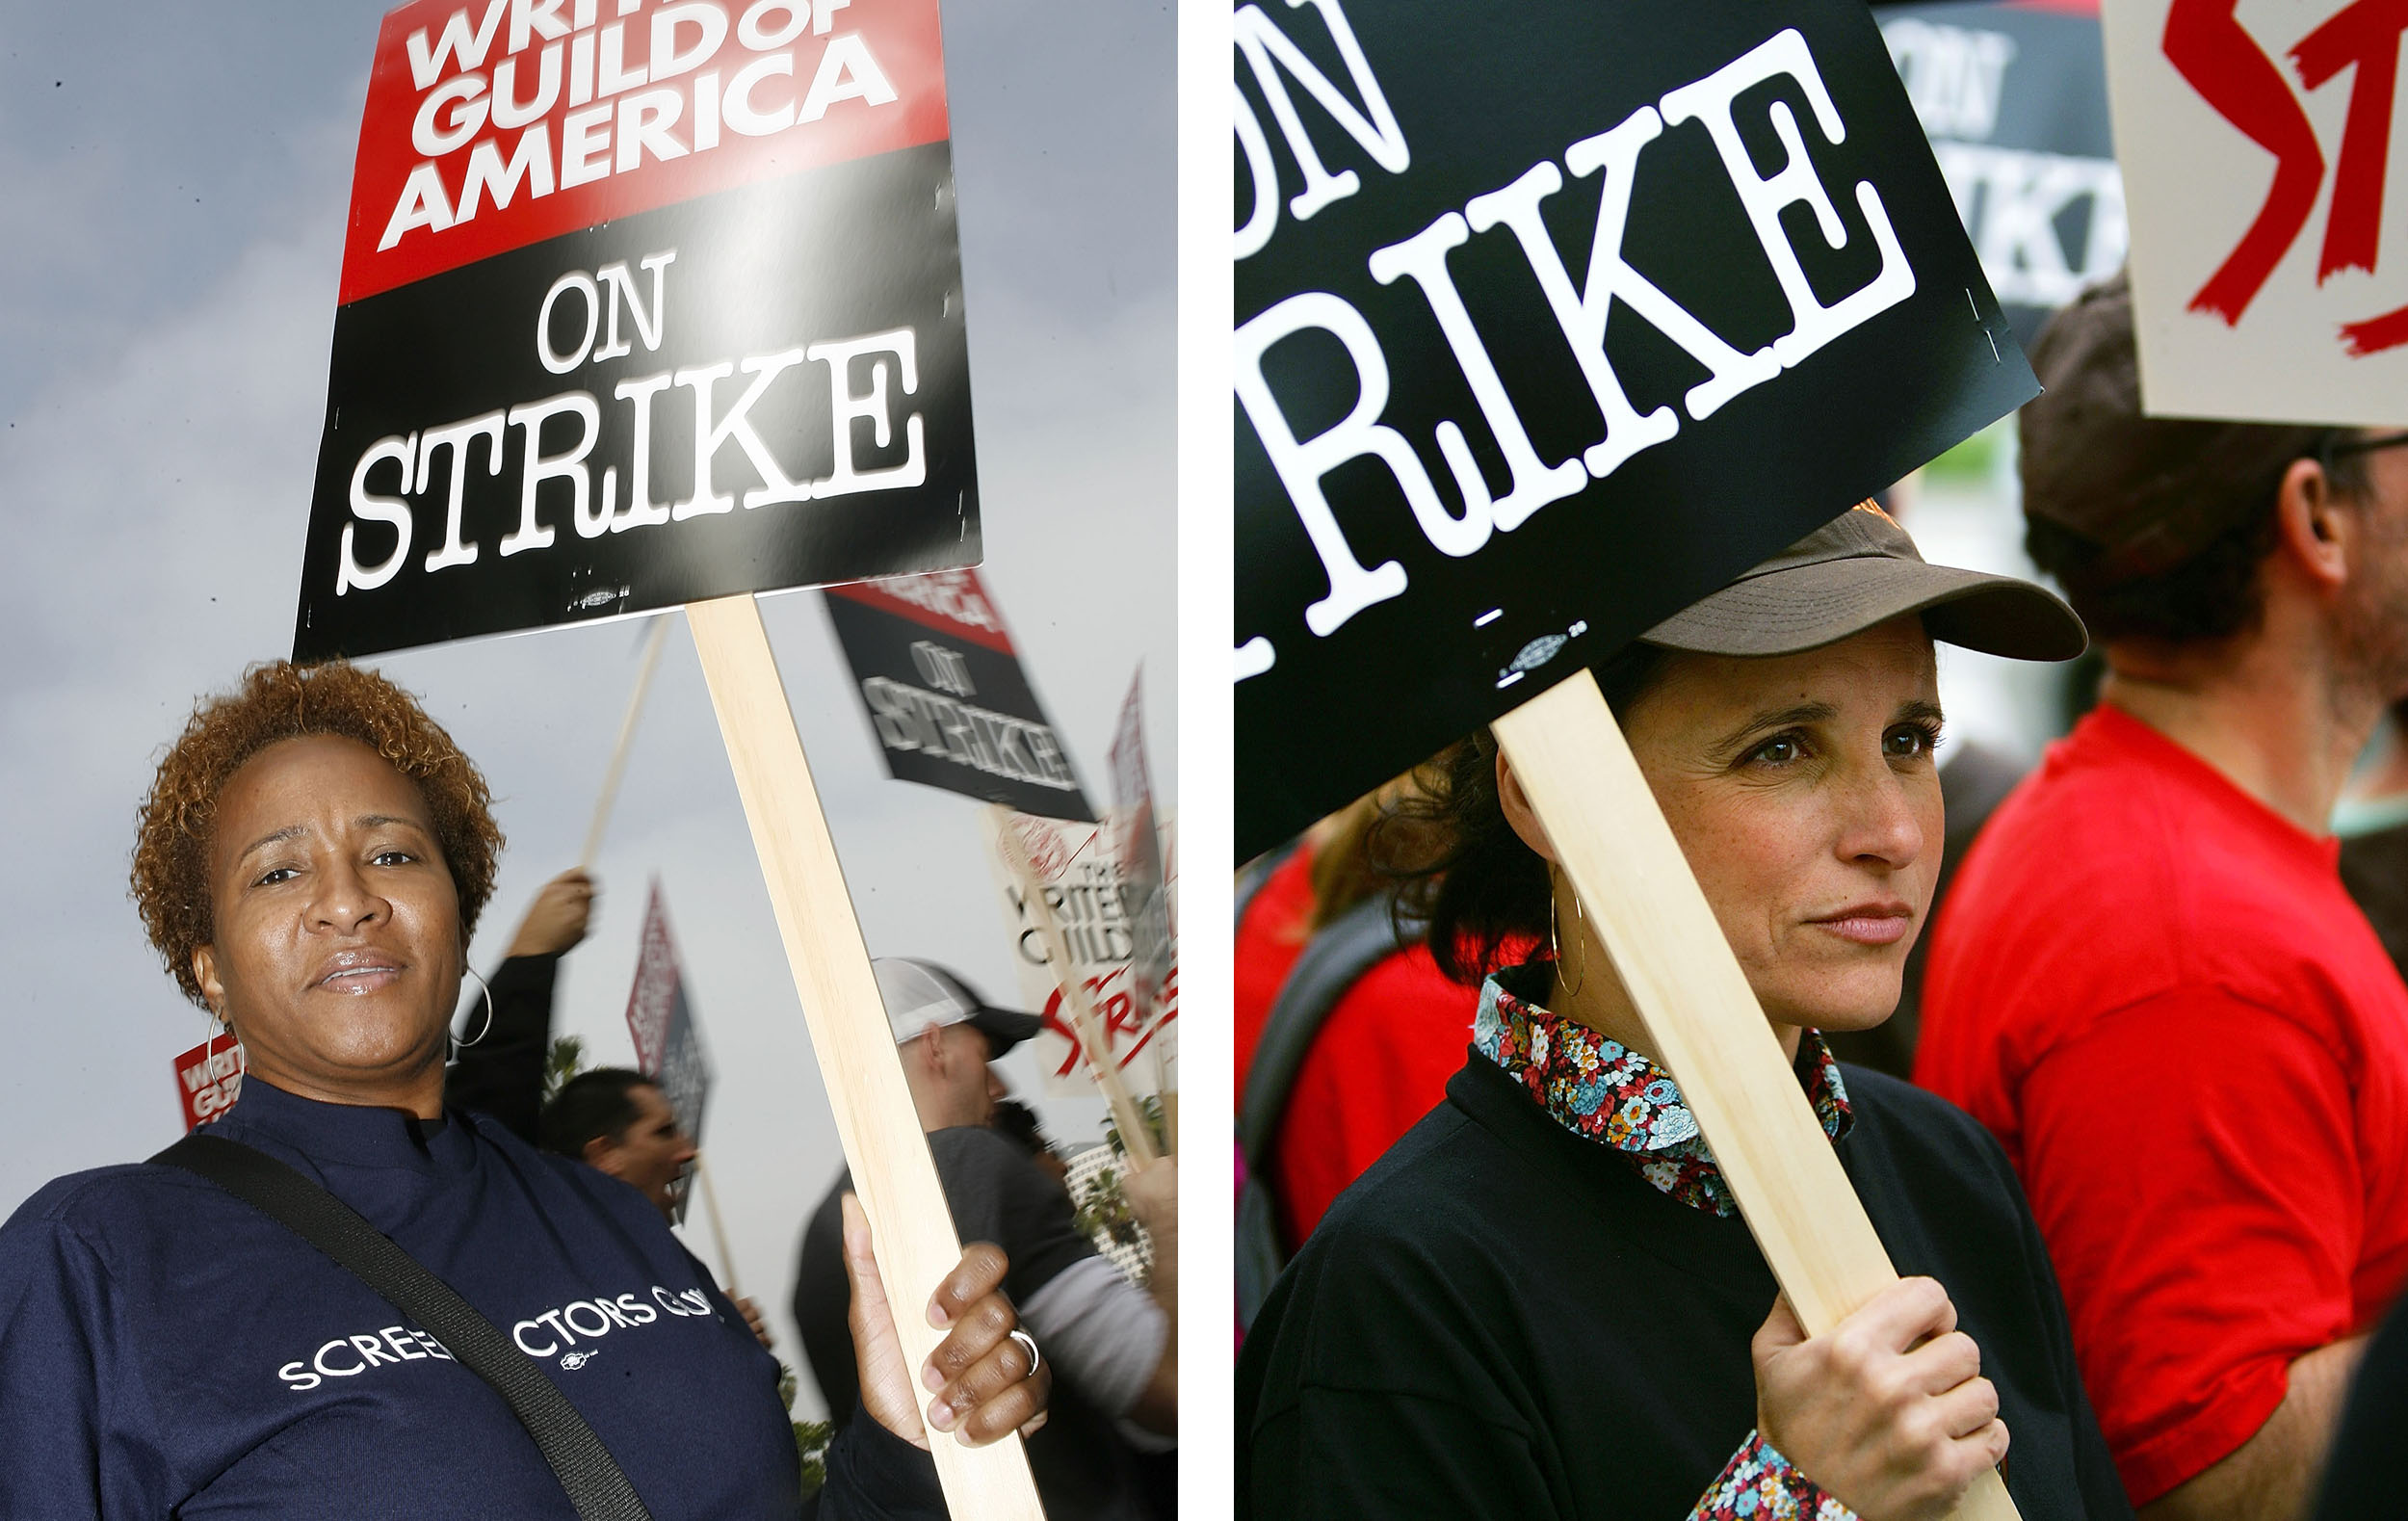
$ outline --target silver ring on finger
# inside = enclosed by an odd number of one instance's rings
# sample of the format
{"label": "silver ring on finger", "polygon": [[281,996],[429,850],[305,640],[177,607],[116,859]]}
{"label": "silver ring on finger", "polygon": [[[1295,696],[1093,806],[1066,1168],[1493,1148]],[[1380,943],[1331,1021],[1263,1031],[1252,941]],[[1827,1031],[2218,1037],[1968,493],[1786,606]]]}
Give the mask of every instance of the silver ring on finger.
{"label": "silver ring on finger", "polygon": [[1014,1340],[1023,1346],[1028,1352],[1030,1363],[1028,1374],[1032,1377],[1041,1365],[1041,1356],[1034,1341],[1025,1330],[1015,1328],[1008,1333],[1010,1339]]}

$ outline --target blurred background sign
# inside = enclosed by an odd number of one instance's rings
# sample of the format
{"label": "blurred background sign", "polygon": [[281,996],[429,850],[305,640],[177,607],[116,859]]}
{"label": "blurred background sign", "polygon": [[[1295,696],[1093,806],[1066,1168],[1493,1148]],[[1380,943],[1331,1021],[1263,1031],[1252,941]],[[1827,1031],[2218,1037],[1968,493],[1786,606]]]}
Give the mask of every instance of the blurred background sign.
{"label": "blurred background sign", "polygon": [[825,588],[825,605],[890,774],[1026,812],[1073,820],[1094,817],[1058,732],[1036,697],[999,612],[974,569],[965,568]]}
{"label": "blurred background sign", "polygon": [[1875,17],[1990,284],[2023,346],[2029,347],[2048,315],[2087,285],[2111,275],[2124,262],[2129,239],[2123,187],[2113,157],[2100,26],[2095,4],[1939,0],[1935,3],[1879,7]]}
{"label": "blurred background sign", "polygon": [[667,918],[662,889],[656,878],[651,885],[641,937],[639,958],[626,1014],[628,1030],[637,1052],[639,1069],[656,1082],[687,1135],[700,1145],[712,1073],[688,997],[685,981]]}

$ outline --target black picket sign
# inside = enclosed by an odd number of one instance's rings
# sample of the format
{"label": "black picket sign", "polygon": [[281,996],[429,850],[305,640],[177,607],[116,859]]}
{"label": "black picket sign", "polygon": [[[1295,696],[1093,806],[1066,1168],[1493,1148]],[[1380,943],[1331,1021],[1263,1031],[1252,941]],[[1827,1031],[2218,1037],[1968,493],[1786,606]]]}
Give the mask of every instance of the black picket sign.
{"label": "black picket sign", "polygon": [[1095,817],[1073,768],[974,571],[900,582],[888,581],[824,589],[825,606],[890,774],[1033,814],[1087,823]]}
{"label": "black picket sign", "polygon": [[1876,13],[1885,38],[1982,265],[2020,342],[2030,344],[2047,319],[2084,286],[2113,275],[2125,261],[2130,238],[2122,184],[2113,157],[2099,16],[2000,0],[1931,0],[1924,4],[1885,5]]}
{"label": "black picket sign", "polygon": [[2018,406],[2037,390],[1966,238],[1881,38],[1862,0],[1798,0],[1775,9],[1735,0],[1355,0],[1238,5],[1236,426],[1238,852],[1257,852],[1571,673]]}
{"label": "black picket sign", "polygon": [[[343,305],[336,316],[328,411],[304,560],[295,659],[355,656],[453,639],[664,608],[713,596],[974,564],[981,556],[965,331],[948,143],[935,143],[719,192],[502,253]],[[697,438],[709,444],[708,490],[700,489]]]}

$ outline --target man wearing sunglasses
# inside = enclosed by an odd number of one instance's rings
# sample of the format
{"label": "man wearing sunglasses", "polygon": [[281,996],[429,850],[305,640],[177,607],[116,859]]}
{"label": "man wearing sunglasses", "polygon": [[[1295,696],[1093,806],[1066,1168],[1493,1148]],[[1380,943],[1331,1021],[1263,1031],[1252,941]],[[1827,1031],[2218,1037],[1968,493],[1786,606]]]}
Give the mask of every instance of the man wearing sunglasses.
{"label": "man wearing sunglasses", "polygon": [[2199,1516],[2249,1521],[2304,1514],[2364,1336],[2408,1277],[2408,988],[2341,882],[2326,820],[2383,707],[2408,690],[2408,433],[2141,417],[2128,287],[2121,275],[2057,315],[2032,354],[2047,391],[2021,417],[2027,547],[2065,590],[2106,658],[2099,703],[2001,808],[1971,852],[1934,931],[1916,1076],[1990,1125],[2018,1169],[2062,1281],[2081,1374],[2142,1521]]}

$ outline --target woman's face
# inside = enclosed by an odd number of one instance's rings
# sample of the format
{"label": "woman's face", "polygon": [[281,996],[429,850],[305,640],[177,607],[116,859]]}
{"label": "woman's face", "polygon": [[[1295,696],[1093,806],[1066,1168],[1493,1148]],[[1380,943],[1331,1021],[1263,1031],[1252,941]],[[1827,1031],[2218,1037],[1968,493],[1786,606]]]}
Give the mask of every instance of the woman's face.
{"label": "woman's face", "polygon": [[1940,721],[1933,647],[1919,619],[1909,615],[1816,652],[1762,660],[1678,654],[1630,713],[1626,731],[1644,774],[1767,1016],[1781,1024],[1845,1030],[1876,1025],[1896,1010],[1904,962],[1930,903],[1943,839],[1942,799],[1933,753]]}
{"label": "woman's face", "polygon": [[228,780],[220,795],[209,870],[215,941],[195,951],[195,971],[211,1007],[231,1023],[244,1044],[249,1070],[290,1091],[337,1103],[390,1103],[441,1068],[446,1030],[463,966],[457,893],[418,786],[365,746],[346,738],[312,736],[279,742],[251,758]]}

